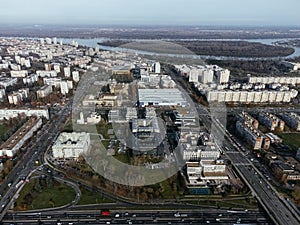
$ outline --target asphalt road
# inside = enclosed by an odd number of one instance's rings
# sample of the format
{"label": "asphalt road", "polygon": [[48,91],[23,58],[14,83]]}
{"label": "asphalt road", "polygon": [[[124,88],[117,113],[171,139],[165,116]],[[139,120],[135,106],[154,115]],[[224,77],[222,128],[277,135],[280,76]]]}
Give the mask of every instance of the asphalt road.
{"label": "asphalt road", "polygon": [[[28,145],[25,149],[26,152],[22,159],[17,166],[15,166],[6,180],[1,184],[0,189],[0,193],[5,193],[0,201],[0,207],[1,212],[0,217],[0,221],[1,221],[6,212],[11,206],[13,202],[13,197],[19,189],[15,186],[20,182],[21,179],[26,179],[29,175],[36,167],[35,163],[36,159],[40,161],[43,154],[55,139],[60,131],[60,127],[66,119],[67,115],[71,112],[71,106],[72,102],[70,99],[70,102],[62,108],[58,115],[46,124],[37,134],[35,138]],[[12,186],[8,187],[9,182]]]}
{"label": "asphalt road", "polygon": [[214,224],[266,224],[273,224],[269,219],[265,217],[263,213],[255,211],[237,211],[202,209],[204,210],[184,210],[180,211],[168,210],[160,210],[156,211],[150,210],[111,211],[111,216],[105,217],[100,217],[100,210],[86,211],[66,211],[47,213],[27,213],[9,214],[5,217],[4,224],[40,224],[59,224],[57,223],[66,224],[74,223],[72,224],[203,224],[207,223]]}

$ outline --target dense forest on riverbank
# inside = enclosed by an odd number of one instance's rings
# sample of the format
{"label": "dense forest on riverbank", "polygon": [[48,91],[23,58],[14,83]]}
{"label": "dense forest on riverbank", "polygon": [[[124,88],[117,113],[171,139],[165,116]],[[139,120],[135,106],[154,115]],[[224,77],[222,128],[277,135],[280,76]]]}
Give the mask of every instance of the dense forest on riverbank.
{"label": "dense forest on riverbank", "polygon": [[[255,57],[281,57],[290,55],[294,53],[294,49],[290,47],[277,46],[262,44],[262,43],[242,41],[171,41],[185,48],[198,55],[218,56],[235,57]],[[106,46],[114,47],[118,47],[132,42],[128,41],[118,40],[111,40],[99,44]],[[138,42],[136,50],[142,50],[141,46],[143,42]],[[134,48],[136,48],[134,44],[129,45]]]}

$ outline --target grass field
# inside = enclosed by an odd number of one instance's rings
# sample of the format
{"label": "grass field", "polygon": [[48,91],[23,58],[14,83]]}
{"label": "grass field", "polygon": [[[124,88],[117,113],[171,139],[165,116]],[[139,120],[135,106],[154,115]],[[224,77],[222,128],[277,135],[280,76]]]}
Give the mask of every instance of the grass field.
{"label": "grass field", "polygon": [[[33,180],[29,182],[29,183],[25,185],[20,194],[17,200],[17,204],[15,208],[15,210],[29,210],[49,208],[62,206],[72,202],[75,198],[76,194],[74,190],[68,186],[61,184],[55,181],[53,187],[46,187],[40,192],[33,191],[34,189],[35,182],[38,182],[38,180]],[[32,202],[29,206],[28,201],[28,196],[26,200],[26,197],[30,193],[32,197]]]}
{"label": "grass field", "polygon": [[84,188],[81,188],[81,192],[82,194],[80,199],[78,203],[78,205],[96,204],[103,203],[113,203],[113,201],[106,198],[101,195],[100,193],[96,192],[92,192]]}
{"label": "grass field", "polygon": [[283,138],[283,143],[291,147],[295,150],[299,148],[300,148],[300,133],[288,133],[284,134],[285,133],[279,135]]}

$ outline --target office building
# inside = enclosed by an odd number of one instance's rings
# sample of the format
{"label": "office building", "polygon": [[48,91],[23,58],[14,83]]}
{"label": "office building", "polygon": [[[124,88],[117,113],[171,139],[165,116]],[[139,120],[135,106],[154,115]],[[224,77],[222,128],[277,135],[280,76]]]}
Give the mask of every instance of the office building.
{"label": "office building", "polygon": [[179,90],[175,88],[170,88],[172,89],[138,89],[139,102],[140,106],[144,107],[145,106],[181,106],[185,107],[187,105],[187,101],[184,98],[182,94]]}
{"label": "office building", "polygon": [[74,133],[76,132],[71,133],[67,133],[63,132],[65,133],[61,133],[52,147],[52,154],[54,158],[63,159],[77,158],[81,155],[82,155],[88,151],[90,144],[90,134],[82,132],[83,133]]}

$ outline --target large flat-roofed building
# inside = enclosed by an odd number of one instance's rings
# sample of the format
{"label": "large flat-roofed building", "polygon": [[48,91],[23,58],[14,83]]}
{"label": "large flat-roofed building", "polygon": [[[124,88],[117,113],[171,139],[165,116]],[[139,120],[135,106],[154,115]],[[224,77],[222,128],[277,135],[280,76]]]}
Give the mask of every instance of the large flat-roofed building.
{"label": "large flat-roofed building", "polygon": [[133,150],[133,154],[136,155],[149,155],[156,156],[160,155],[160,157],[163,153],[163,143],[158,142],[158,140],[163,140],[164,133],[161,128],[159,122],[156,117],[152,119],[132,119],[132,132],[134,136],[132,139],[132,143],[134,147]]}
{"label": "large flat-roofed building", "polygon": [[181,106],[186,107],[187,103],[179,89],[173,88],[169,89],[138,89],[139,101],[140,106]]}
{"label": "large flat-roofed building", "polygon": [[11,157],[9,158],[14,157],[14,156],[17,152],[29,138],[31,138],[34,132],[38,130],[42,125],[42,119],[38,118],[32,117],[19,129],[4,143],[0,146],[0,157],[5,157],[3,156]]}
{"label": "large flat-roofed building", "polygon": [[87,151],[90,145],[90,134],[84,132],[80,133],[67,133],[65,132],[60,134],[55,143],[52,147],[52,153],[54,158],[64,159],[65,158],[77,158],[81,155]]}

